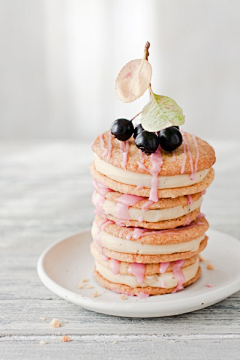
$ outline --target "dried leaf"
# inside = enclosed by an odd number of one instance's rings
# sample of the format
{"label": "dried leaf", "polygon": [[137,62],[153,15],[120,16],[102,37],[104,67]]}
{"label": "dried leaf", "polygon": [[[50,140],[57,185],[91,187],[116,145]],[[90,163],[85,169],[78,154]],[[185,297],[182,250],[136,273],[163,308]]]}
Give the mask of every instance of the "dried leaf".
{"label": "dried leaf", "polygon": [[169,97],[157,95],[153,93],[150,87],[150,101],[143,109],[141,118],[141,122],[144,129],[151,132],[155,132],[163,129],[167,127],[175,125],[179,126],[184,124],[185,120],[185,117],[182,110],[173,99],[169,98]]}
{"label": "dried leaf", "polygon": [[124,102],[128,103],[132,102],[142,96],[149,86],[151,81],[152,73],[152,68],[150,64],[147,60],[143,58],[143,59],[132,60],[123,67],[117,77],[115,86],[116,88],[116,93],[119,99]]}

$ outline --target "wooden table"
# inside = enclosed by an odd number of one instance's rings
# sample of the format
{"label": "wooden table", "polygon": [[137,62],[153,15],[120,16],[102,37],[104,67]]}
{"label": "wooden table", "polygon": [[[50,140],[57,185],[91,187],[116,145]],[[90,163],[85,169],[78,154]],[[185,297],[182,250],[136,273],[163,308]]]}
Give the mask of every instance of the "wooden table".
{"label": "wooden table", "polygon": [[[52,294],[39,280],[36,270],[37,260],[42,251],[52,242],[76,232],[92,223],[93,215],[93,207],[91,203],[92,186],[88,169],[92,156],[89,144],[81,144],[72,142],[58,143],[6,143],[0,145],[0,222],[1,226],[0,241],[0,360],[39,359],[68,359],[173,359],[175,355],[177,359],[240,359],[240,292],[216,305],[191,313],[174,317],[142,319],[120,318],[103,315],[88,311],[65,301]],[[203,208],[213,228],[240,238],[239,186],[240,182],[240,144],[228,142],[213,142],[217,152],[216,179],[205,197]],[[68,321],[59,329],[51,328],[49,324],[53,317]],[[69,335],[73,341],[67,343],[60,343],[60,334]],[[46,321],[39,320],[42,315],[46,315]],[[40,344],[41,340],[46,341],[45,345]]]}

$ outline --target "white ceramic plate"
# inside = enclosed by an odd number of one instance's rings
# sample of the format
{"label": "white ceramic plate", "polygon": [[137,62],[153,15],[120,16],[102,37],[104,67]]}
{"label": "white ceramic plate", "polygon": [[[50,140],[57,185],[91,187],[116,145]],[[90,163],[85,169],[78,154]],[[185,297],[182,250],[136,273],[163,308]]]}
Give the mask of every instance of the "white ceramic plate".
{"label": "white ceramic plate", "polygon": [[[202,254],[203,258],[207,258],[216,268],[211,271],[206,269],[206,263],[202,263],[202,276],[196,283],[177,293],[159,296],[153,296],[146,299],[140,299],[136,297],[128,297],[127,300],[122,300],[119,295],[103,288],[96,282],[93,276],[94,261],[90,254],[89,245],[92,240],[89,229],[80,233],[57,242],[45,250],[39,259],[38,264],[38,274],[44,285],[54,293],[66,300],[90,310],[111,315],[129,317],[158,317],[175,315],[189,312],[204,308],[220,301],[240,290],[240,241],[228,235],[212,230],[208,231],[209,239],[208,246]],[[79,289],[75,286],[80,283],[83,278],[89,279],[88,284],[95,287],[91,289]],[[96,290],[99,294],[98,298],[92,295]],[[213,285],[213,287],[206,287],[207,284]]]}

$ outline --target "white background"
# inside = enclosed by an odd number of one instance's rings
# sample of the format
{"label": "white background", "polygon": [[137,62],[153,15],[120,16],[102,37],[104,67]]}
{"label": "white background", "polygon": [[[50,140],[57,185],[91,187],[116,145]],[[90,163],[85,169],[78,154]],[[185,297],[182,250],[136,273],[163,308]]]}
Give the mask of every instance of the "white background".
{"label": "white background", "polygon": [[186,116],[185,129],[204,138],[239,139],[240,123],[239,115],[240,51],[240,1],[224,0],[59,0],[0,0],[0,41],[1,45],[0,68],[0,138],[6,140],[65,139],[90,140],[98,133],[107,129],[116,117],[132,117],[139,112],[148,100],[148,94],[133,104],[124,104],[115,96],[114,83],[117,73],[125,63],[132,59],[141,57],[146,39],[151,43],[149,60],[153,68],[153,76],[152,85],[154,92],[172,97],[183,109]]}

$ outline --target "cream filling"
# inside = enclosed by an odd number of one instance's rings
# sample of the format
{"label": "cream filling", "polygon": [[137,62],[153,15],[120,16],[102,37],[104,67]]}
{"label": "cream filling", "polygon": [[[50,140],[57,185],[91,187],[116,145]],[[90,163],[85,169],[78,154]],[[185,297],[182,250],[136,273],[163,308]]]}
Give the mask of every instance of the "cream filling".
{"label": "cream filling", "polygon": [[153,245],[143,244],[135,241],[127,240],[111,235],[104,231],[102,231],[98,234],[99,230],[97,225],[94,221],[92,228],[92,235],[93,239],[99,238],[101,246],[110,250],[116,251],[122,253],[138,254],[147,255],[161,255],[170,254],[189,251],[194,252],[198,250],[201,242],[204,238],[205,234],[202,236],[190,241],[179,243],[173,244]]}
{"label": "cream filling", "polygon": [[[129,275],[122,275],[120,274],[114,275],[111,270],[103,266],[97,262],[95,262],[96,270],[106,279],[111,282],[116,283],[127,285],[134,288],[137,287],[145,287],[149,286],[154,287],[158,287],[171,288],[177,286],[178,282],[173,273],[174,272],[169,272],[162,274],[157,274],[149,276],[145,276],[143,281],[140,285],[137,281],[135,276]],[[183,274],[186,282],[194,278],[197,273],[199,265],[199,259],[197,259],[194,264],[191,265],[182,269]]]}
{"label": "cream filling", "polygon": [[[104,161],[94,154],[94,163],[97,171],[111,179],[119,182],[124,184],[133,185],[146,188],[151,188],[152,175],[133,172],[114,166]],[[210,169],[204,169],[206,170],[199,171],[194,174],[194,178],[195,179],[191,180],[189,174],[176,175],[172,176],[158,176],[158,189],[162,189],[184,187],[189,186],[198,183],[203,180],[206,176]]]}
{"label": "cream filling", "polygon": [[[197,201],[193,202],[190,206],[189,204],[182,206],[177,206],[172,208],[152,210],[148,210],[144,212],[140,209],[132,207],[126,208],[127,216],[129,213],[129,220],[136,220],[150,222],[156,222],[166,220],[174,219],[180,217],[189,213],[199,208],[202,202],[202,196]],[[116,202],[105,199],[103,203],[103,210],[105,214],[113,216],[121,220],[118,214],[117,208],[117,204]],[[95,193],[93,197],[93,202],[96,207],[101,198],[100,194]]]}

